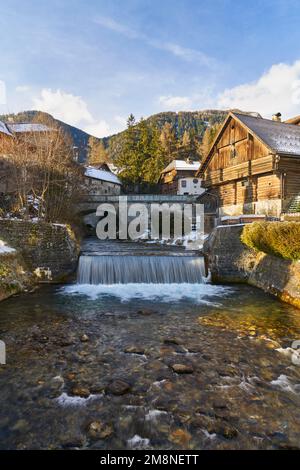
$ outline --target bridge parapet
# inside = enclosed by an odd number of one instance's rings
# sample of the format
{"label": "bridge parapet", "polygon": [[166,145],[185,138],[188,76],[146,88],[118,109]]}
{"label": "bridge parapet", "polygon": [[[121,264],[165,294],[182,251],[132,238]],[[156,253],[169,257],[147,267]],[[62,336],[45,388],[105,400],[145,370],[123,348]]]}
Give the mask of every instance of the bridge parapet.
{"label": "bridge parapet", "polygon": [[88,202],[99,203],[118,203],[121,198],[127,198],[127,202],[130,203],[138,202],[141,203],[150,203],[154,202],[161,203],[166,202],[173,203],[178,202],[182,203],[189,202],[195,202],[200,195],[179,195],[155,194],[142,194],[140,195],[123,195],[119,196],[113,195],[87,195],[86,198],[83,198],[83,203]]}

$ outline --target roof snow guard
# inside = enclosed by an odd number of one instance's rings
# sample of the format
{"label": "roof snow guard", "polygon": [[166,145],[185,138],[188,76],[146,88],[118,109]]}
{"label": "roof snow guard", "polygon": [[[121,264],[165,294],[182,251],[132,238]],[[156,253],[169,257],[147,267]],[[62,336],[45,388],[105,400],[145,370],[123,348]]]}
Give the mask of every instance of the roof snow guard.
{"label": "roof snow guard", "polygon": [[6,134],[7,135],[12,136],[12,134],[9,130],[5,123],[4,124],[1,120],[0,122],[0,133]]}
{"label": "roof snow guard", "polygon": [[236,118],[241,122],[266,144],[267,144],[274,153],[286,155],[295,155],[300,156],[300,127],[293,124],[289,124],[272,120],[253,117],[245,114],[233,113]]}
{"label": "roof snow guard", "polygon": [[121,185],[123,185],[122,184],[118,177],[114,174],[108,171],[102,170],[97,169],[93,167],[87,167],[85,170],[85,176],[91,178],[93,178],[99,180],[105,181],[116,184]]}

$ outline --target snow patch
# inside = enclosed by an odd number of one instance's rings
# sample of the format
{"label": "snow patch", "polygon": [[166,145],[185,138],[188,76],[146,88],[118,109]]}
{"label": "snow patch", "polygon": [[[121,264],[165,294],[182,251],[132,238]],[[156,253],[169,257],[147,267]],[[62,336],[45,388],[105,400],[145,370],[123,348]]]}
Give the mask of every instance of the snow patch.
{"label": "snow patch", "polygon": [[15,249],[8,246],[5,242],[0,239],[0,254],[5,253],[11,253],[16,251]]}

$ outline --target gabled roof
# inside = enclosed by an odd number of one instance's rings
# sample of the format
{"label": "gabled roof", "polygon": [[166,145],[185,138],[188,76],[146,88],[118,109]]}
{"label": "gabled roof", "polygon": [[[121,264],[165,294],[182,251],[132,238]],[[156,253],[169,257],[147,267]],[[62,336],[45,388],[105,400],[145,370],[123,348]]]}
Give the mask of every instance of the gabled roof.
{"label": "gabled roof", "polygon": [[122,185],[122,184],[118,177],[112,173],[108,171],[102,170],[92,167],[88,167],[85,169],[85,173],[84,173],[86,177],[93,178],[99,180],[110,182],[115,184]]}
{"label": "gabled roof", "polygon": [[190,163],[184,160],[173,160],[167,167],[162,170],[162,174],[176,169],[177,170],[193,171],[197,171],[199,168],[200,164],[201,163],[192,161]]}
{"label": "gabled roof", "polygon": [[5,123],[4,124],[1,120],[0,122],[0,132],[7,135],[12,136],[12,135]]}
{"label": "gabled roof", "polygon": [[255,118],[251,116],[238,114],[234,114],[240,121],[273,151],[278,154],[291,155],[295,155],[300,156],[300,127],[293,124],[289,124],[272,120],[259,118]]}
{"label": "gabled roof", "polygon": [[230,119],[232,118],[236,120],[251,134],[261,141],[264,145],[268,147],[271,153],[282,155],[299,156],[300,158],[300,126],[293,124],[265,119],[261,117],[257,117],[245,113],[229,112],[220,130],[214,140],[207,156],[202,163],[200,170],[201,171],[206,167],[212,156],[214,147],[220,139]]}

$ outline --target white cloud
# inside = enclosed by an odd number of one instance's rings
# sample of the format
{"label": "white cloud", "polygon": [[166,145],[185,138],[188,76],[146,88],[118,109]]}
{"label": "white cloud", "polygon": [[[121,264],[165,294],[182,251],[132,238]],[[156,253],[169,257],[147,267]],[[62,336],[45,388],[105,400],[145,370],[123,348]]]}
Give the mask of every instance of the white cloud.
{"label": "white cloud", "polygon": [[186,48],[174,43],[155,43],[156,45],[155,47],[171,52],[175,56],[180,58],[188,62],[194,62],[196,61],[210,68],[213,68],[217,66],[216,60],[210,57],[201,51],[189,48]]}
{"label": "white cloud", "polygon": [[237,108],[247,111],[258,111],[265,117],[269,117],[276,112],[280,112],[287,118],[300,113],[300,59],[290,65],[283,63],[275,64],[268,70],[255,82],[243,84],[230,89],[225,89],[217,98],[217,106],[224,109]]}
{"label": "white cloud", "polygon": [[175,96],[169,95],[167,96],[160,96],[159,98],[159,102],[164,108],[169,110],[172,111],[177,111],[182,110],[191,109],[192,103],[192,99],[186,96]]}
{"label": "white cloud", "polygon": [[88,109],[85,101],[80,96],[76,96],[65,92],[59,89],[55,91],[51,89],[42,89],[39,97],[35,97],[33,100],[34,105],[38,110],[50,113],[56,118],[76,126],[82,121],[88,123],[92,124],[94,120]]}
{"label": "white cloud", "polygon": [[92,124],[85,125],[83,128],[86,132],[94,136],[99,137],[105,137],[109,135],[113,132],[108,123],[104,120],[100,120],[100,121],[92,123]]}
{"label": "white cloud", "polygon": [[123,116],[117,115],[114,118],[115,122],[116,122],[122,127],[120,128],[125,128],[127,124],[127,118]]}
{"label": "white cloud", "polygon": [[97,137],[105,137],[114,132],[114,131],[105,120],[95,118],[89,110],[86,102],[80,97],[66,92],[62,90],[42,89],[39,96],[33,98],[33,104],[35,109],[49,113],[54,117],[69,124],[80,128]]}

